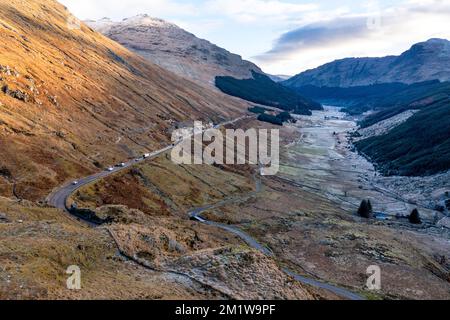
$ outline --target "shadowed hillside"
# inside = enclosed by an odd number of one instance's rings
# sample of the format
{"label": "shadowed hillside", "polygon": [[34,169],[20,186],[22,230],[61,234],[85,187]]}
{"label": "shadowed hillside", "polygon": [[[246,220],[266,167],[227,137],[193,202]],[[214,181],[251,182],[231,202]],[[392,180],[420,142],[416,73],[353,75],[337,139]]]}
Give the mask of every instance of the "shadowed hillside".
{"label": "shadowed hillside", "polygon": [[301,96],[294,91],[275,82],[265,75],[252,72],[253,78],[240,80],[232,77],[216,77],[216,86],[222,91],[230,95],[238,97],[246,100],[265,105],[279,108],[287,111],[291,111],[297,114],[307,115],[311,115],[311,110],[320,110],[323,108],[320,104]]}
{"label": "shadowed hillside", "polygon": [[450,170],[450,99],[448,98],[427,106],[407,120],[406,122],[394,128],[386,134],[381,136],[373,137],[357,142],[356,145],[360,151],[369,156],[373,161],[377,163],[380,170],[387,175],[403,175],[412,176],[429,175],[448,170]]}

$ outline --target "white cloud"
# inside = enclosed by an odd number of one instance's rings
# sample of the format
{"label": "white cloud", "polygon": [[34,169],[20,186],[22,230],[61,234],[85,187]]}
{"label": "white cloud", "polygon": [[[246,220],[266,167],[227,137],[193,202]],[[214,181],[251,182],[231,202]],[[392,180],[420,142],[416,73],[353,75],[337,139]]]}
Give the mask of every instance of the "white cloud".
{"label": "white cloud", "polygon": [[414,0],[406,3],[401,6],[387,8],[378,12],[371,7],[367,13],[358,15],[350,14],[342,14],[331,19],[305,25],[285,33],[275,43],[271,50],[253,59],[262,65],[269,72],[293,74],[340,58],[360,56],[383,56],[391,54],[399,54],[408,49],[412,44],[437,37],[444,38],[450,38],[450,4],[437,0]]}
{"label": "white cloud", "polygon": [[277,0],[208,0],[205,5],[205,10],[210,12],[213,14],[219,14],[235,20],[235,21],[243,23],[255,23],[253,22],[270,23],[276,21],[286,22],[296,17],[300,14],[317,9],[319,7],[312,2],[308,4],[301,4],[289,2],[284,2]]}

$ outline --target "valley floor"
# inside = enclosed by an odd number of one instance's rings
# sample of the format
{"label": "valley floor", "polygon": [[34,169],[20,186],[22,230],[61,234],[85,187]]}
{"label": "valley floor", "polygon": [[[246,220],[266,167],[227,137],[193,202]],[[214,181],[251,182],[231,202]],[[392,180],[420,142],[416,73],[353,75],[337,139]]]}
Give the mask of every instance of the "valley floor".
{"label": "valley floor", "polygon": [[[298,182],[306,183],[305,187],[315,188],[325,196],[339,204],[345,210],[355,210],[364,198],[371,200],[375,211],[385,218],[392,219],[398,216],[407,217],[414,208],[418,208],[425,219],[431,224],[436,220],[444,217],[442,213],[434,210],[439,201],[438,197],[431,196],[426,200],[428,194],[438,193],[441,197],[445,190],[450,190],[450,184],[447,173],[428,177],[384,177],[374,170],[374,166],[363,157],[353,151],[347,135],[357,129],[356,124],[353,120],[346,119],[344,114],[339,112],[337,108],[327,107],[324,112],[314,112],[313,117],[301,117],[298,123],[290,128],[294,135],[300,135],[299,139],[288,145],[284,154],[282,174]],[[412,185],[420,181],[422,187]]]}
{"label": "valley floor", "polygon": [[[415,206],[381,184],[371,164],[350,150],[346,134],[356,126],[333,108],[301,119],[297,123],[282,128],[281,171],[276,177],[265,176],[255,185],[255,168],[248,166],[176,166],[166,154],[87,186],[73,196],[79,207],[92,209],[99,217],[108,218],[109,223],[92,230],[78,225],[60,211],[47,208],[24,208],[4,200],[0,205],[6,219],[0,222],[0,257],[9,285],[0,287],[2,297],[29,297],[54,298],[75,297],[64,289],[66,264],[82,264],[87,290],[74,295],[86,298],[111,297],[98,288],[105,286],[122,289],[111,298],[161,298],[302,299],[342,299],[331,292],[296,281],[286,270],[352,291],[370,299],[450,299],[450,230],[433,225],[437,212],[418,206],[426,222],[419,227],[395,215],[406,216]],[[361,200],[371,198],[375,211],[384,213],[383,219],[362,219],[355,214]],[[381,268],[382,286],[380,291],[367,291],[367,267],[377,265]],[[207,225],[188,220],[193,208],[202,208],[201,216],[211,222]],[[268,124],[252,120],[236,125],[251,128],[267,128]],[[37,245],[17,247],[17,234],[25,243],[33,241]],[[159,295],[143,295],[142,291],[156,292],[162,285],[166,289]],[[247,247],[248,239],[256,240],[259,250]],[[236,232],[225,232],[223,225]],[[133,275],[125,280],[123,274]]]}
{"label": "valley floor", "polygon": [[[346,134],[356,129],[356,123],[347,119],[334,108],[328,108],[323,112],[314,112],[313,117],[301,117],[297,123],[283,129],[283,136],[286,147],[282,150],[281,173],[276,177],[263,179],[266,191],[252,203],[231,206],[210,212],[209,218],[238,225],[272,250],[278,259],[298,272],[329,282],[351,287],[355,290],[364,291],[367,266],[376,265],[381,267],[383,279],[383,288],[377,295],[389,298],[446,298],[450,297],[449,274],[450,230],[436,223],[445,218],[442,214],[414,201],[398,189],[391,188],[383,181],[396,179],[408,185],[413,178],[400,177],[394,178],[381,178],[369,162],[351,150]],[[367,220],[355,216],[362,199],[370,199],[379,219]],[[414,208],[418,208],[425,222],[420,226],[412,226],[406,218]]]}

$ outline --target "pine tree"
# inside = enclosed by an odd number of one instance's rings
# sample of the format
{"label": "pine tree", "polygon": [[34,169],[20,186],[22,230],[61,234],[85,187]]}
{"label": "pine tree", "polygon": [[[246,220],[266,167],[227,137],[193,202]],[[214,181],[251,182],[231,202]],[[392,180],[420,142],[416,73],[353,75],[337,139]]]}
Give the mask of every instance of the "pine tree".
{"label": "pine tree", "polygon": [[370,201],[364,200],[363,200],[358,210],[358,214],[362,217],[367,218],[371,218],[373,213],[372,208]]}
{"label": "pine tree", "polygon": [[411,213],[409,217],[409,219],[410,223],[415,224],[421,224],[422,222],[418,209],[414,209]]}

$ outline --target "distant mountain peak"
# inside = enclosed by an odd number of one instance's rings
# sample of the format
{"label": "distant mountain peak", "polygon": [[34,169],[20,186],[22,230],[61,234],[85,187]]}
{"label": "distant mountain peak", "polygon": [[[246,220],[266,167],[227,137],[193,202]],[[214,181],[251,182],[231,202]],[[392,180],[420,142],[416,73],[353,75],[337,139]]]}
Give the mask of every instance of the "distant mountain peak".
{"label": "distant mountain peak", "polygon": [[409,84],[431,80],[450,81],[450,41],[445,39],[433,38],[426,41],[415,44],[408,50],[403,53],[399,56],[388,56],[380,58],[348,58],[334,61],[326,64],[314,69],[306,71],[286,81],[285,84],[292,87],[299,87],[310,85],[321,87],[342,87],[363,86],[381,83],[390,83],[399,82]]}
{"label": "distant mountain peak", "polygon": [[122,19],[122,23],[134,25],[141,25],[157,27],[170,27],[179,28],[178,26],[165,20],[159,18],[153,17],[147,14],[138,14],[138,15],[131,17]]}
{"label": "distant mountain peak", "polygon": [[154,63],[181,76],[215,88],[215,76],[230,76],[240,79],[252,78],[252,71],[263,73],[261,69],[253,63],[244,60],[238,55],[217,46],[206,40],[200,39],[191,33],[170,22],[144,14],[124,19],[120,22],[104,21],[86,21],[92,28],[100,32]]}
{"label": "distant mountain peak", "polygon": [[431,38],[428,40],[424,42],[427,43],[440,43],[449,44],[450,42],[449,40],[441,38]]}

